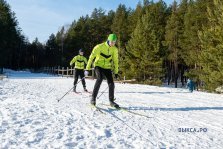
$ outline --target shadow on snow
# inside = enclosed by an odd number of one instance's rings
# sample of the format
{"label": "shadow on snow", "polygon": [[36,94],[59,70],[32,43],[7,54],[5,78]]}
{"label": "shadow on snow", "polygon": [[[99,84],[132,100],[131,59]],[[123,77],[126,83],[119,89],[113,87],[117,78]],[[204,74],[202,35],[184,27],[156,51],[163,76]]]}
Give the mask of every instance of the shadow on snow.
{"label": "shadow on snow", "polygon": [[127,109],[132,110],[137,110],[152,111],[196,111],[211,110],[223,110],[223,107],[190,107],[174,108],[167,108],[151,107],[127,107]]}

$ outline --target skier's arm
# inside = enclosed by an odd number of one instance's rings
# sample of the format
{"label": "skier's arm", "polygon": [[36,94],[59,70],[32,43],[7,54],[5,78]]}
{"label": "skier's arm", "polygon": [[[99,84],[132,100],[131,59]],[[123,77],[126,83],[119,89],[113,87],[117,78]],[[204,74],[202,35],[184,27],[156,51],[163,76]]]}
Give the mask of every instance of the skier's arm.
{"label": "skier's arm", "polygon": [[90,70],[91,65],[93,60],[97,55],[100,51],[99,46],[95,46],[89,58],[86,68],[86,70]]}
{"label": "skier's arm", "polygon": [[119,68],[118,59],[118,50],[117,47],[113,53],[113,59],[115,70],[114,68],[114,73],[117,74],[118,74],[118,66]]}
{"label": "skier's arm", "polygon": [[70,66],[74,65],[72,64],[75,63],[77,59],[76,55],[70,62]]}

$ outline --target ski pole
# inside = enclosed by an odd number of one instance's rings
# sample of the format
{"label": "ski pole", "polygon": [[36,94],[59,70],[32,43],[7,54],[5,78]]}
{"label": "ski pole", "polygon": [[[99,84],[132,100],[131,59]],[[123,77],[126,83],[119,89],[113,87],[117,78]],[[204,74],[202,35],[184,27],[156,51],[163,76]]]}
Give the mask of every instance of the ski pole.
{"label": "ski pole", "polygon": [[97,97],[97,99],[101,98],[99,97],[103,95],[108,88],[110,86],[107,86],[107,88],[105,90],[101,92],[100,96]]}
{"label": "ski pole", "polygon": [[84,77],[79,81],[78,81],[76,85],[74,85],[70,90],[69,88],[69,92],[68,90],[61,98],[57,100],[58,102],[64,98],[73,88],[77,86],[78,83],[82,81],[85,77]]}

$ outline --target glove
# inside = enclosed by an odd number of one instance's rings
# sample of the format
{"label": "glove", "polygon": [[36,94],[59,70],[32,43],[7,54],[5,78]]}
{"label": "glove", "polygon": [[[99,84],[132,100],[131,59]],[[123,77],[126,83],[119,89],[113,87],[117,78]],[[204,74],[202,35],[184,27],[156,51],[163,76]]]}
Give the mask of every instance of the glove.
{"label": "glove", "polygon": [[115,74],[115,79],[118,79],[119,77],[119,75],[117,74]]}
{"label": "glove", "polygon": [[86,69],[84,72],[85,77],[89,75],[89,73]]}

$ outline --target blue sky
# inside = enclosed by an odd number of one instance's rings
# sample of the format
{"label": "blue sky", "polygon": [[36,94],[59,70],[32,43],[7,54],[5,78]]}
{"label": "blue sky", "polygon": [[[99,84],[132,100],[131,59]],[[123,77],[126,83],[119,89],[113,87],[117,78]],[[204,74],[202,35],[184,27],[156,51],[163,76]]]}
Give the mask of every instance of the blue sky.
{"label": "blue sky", "polygon": [[[98,8],[100,7],[107,11],[110,10],[116,10],[116,9],[120,3],[124,4],[128,7],[135,8],[139,0],[5,0],[10,4],[11,8],[16,14],[17,19],[19,23],[19,25],[22,29],[24,34],[29,40],[31,42],[37,37],[40,42],[46,42],[50,35],[53,33],[55,34],[63,25],[67,26],[67,25],[72,23],[74,20],[78,20],[79,17],[88,14],[90,15],[94,8]],[[171,4],[174,0],[164,0],[167,4]]]}

